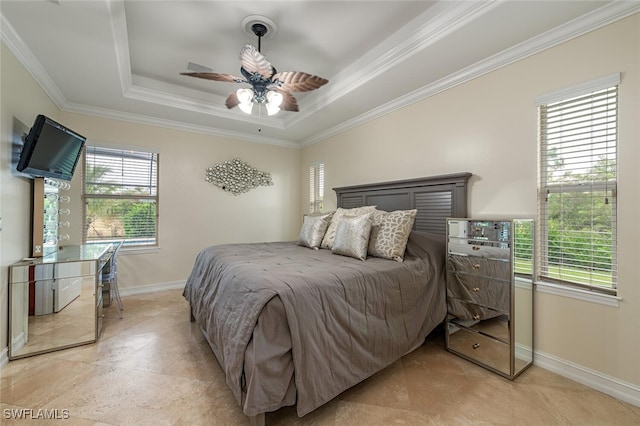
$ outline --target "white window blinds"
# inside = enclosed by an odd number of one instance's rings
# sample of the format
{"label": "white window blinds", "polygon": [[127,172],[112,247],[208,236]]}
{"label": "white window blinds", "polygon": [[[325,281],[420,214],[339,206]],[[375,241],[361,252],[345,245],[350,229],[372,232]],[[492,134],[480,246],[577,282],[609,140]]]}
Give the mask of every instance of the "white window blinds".
{"label": "white window blinds", "polygon": [[616,255],[617,155],[617,85],[569,98],[540,105],[540,174],[539,209],[540,221],[538,240],[540,244],[539,258],[537,263],[538,279],[569,284],[615,294],[617,269]]}
{"label": "white window blinds", "polygon": [[310,201],[309,212],[314,213],[321,212],[323,209],[324,181],[324,163],[318,163],[310,166],[309,184],[310,182]]}
{"label": "white window blinds", "polygon": [[158,201],[158,154],[154,152],[87,146],[85,152],[85,164],[83,178],[84,224],[84,242],[123,240],[127,246],[136,245],[157,245]]}

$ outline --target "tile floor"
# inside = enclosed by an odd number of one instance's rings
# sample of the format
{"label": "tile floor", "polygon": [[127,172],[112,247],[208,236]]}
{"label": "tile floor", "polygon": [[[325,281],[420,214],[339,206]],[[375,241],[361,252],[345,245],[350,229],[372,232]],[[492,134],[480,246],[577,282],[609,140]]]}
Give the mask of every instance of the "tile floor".
{"label": "tile floor", "polygon": [[[179,290],[124,297],[124,319],[119,319],[114,305],[107,309],[103,333],[98,343],[9,362],[0,372],[0,416],[2,425],[46,424],[77,425],[244,425],[249,423],[226,386],[222,371],[199,330],[189,320],[188,307]],[[285,408],[266,416],[267,425],[553,425],[640,425],[640,409],[534,366],[513,382],[504,379],[445,351],[442,334],[437,333],[428,338],[425,345],[366,381],[347,391],[324,406],[302,418],[298,418],[293,408]],[[51,415],[59,420],[18,420],[11,418],[13,412],[32,417]]]}

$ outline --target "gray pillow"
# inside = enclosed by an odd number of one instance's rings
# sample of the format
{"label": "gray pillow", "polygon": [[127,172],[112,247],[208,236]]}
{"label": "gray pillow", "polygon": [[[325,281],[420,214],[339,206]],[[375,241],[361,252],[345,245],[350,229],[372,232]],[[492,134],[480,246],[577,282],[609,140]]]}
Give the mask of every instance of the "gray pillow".
{"label": "gray pillow", "polygon": [[298,238],[298,245],[300,245],[318,250],[326,231],[333,212],[329,213],[327,213],[316,215],[305,215],[301,229]]}
{"label": "gray pillow", "polygon": [[355,259],[366,260],[371,228],[371,220],[372,212],[358,216],[341,216],[337,223],[335,237],[332,249],[332,253],[357,258]]}

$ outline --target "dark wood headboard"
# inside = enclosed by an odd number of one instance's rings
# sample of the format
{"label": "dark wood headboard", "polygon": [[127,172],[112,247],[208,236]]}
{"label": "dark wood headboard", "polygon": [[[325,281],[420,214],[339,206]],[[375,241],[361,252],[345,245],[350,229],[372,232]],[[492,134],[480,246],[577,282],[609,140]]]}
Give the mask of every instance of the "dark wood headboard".
{"label": "dark wood headboard", "polygon": [[415,230],[426,231],[444,235],[446,231],[446,218],[460,218],[467,217],[467,183],[472,173],[461,173],[397,181],[333,188],[337,195],[337,206],[343,208],[350,208],[368,205],[376,205],[378,209],[388,211],[412,209],[418,209],[414,226]]}

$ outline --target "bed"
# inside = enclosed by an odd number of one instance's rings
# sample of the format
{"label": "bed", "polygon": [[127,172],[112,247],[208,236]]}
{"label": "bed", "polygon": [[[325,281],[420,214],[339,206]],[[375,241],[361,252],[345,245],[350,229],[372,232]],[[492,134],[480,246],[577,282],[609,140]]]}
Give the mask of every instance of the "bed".
{"label": "bed", "polygon": [[338,211],[354,211],[365,206],[376,206],[376,210],[389,212],[415,210],[413,224],[402,261],[369,256],[364,261],[347,255],[339,255],[326,248],[313,249],[299,245],[296,241],[261,243],[227,244],[208,247],[199,252],[183,293],[190,306],[192,321],[196,321],[226,374],[226,382],[246,415],[256,424],[265,423],[265,413],[295,404],[298,416],[303,416],[422,345],[426,336],[443,321],[446,314],[444,275],[446,217],[466,217],[467,184],[470,173],[459,174],[336,188]]}

